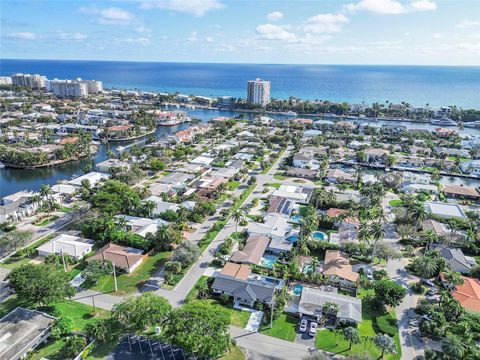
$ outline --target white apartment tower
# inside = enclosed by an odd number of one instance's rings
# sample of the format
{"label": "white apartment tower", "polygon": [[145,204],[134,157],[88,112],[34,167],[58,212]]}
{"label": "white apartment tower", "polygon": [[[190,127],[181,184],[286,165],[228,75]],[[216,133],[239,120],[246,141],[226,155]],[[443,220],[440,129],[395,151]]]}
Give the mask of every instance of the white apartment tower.
{"label": "white apartment tower", "polygon": [[44,76],[43,76],[36,74],[35,75],[18,73],[11,76],[13,86],[14,85],[19,86],[23,86],[32,88],[36,89],[40,89],[45,87],[45,81],[48,79]]}
{"label": "white apartment tower", "polygon": [[51,91],[58,97],[88,97],[88,90],[87,85],[83,82],[74,81],[70,80],[51,80],[50,85]]}
{"label": "white apartment tower", "polygon": [[262,106],[266,106],[270,101],[270,82],[258,78],[254,80],[249,80],[247,86],[247,102],[253,104],[258,104]]}

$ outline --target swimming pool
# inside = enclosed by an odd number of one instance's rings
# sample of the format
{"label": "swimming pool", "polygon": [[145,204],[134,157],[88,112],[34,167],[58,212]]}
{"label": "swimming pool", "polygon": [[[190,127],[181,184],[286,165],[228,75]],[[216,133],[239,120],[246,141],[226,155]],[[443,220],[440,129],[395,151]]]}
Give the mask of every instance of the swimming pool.
{"label": "swimming pool", "polygon": [[327,240],[328,236],[324,232],[318,231],[314,231],[316,232],[312,232],[311,235],[312,239],[319,241],[323,241]]}
{"label": "swimming pool", "polygon": [[296,284],[293,289],[294,296],[295,295],[301,295],[303,289],[303,285],[299,284]]}
{"label": "swimming pool", "polygon": [[270,269],[273,268],[273,267],[277,260],[277,257],[273,255],[263,255],[261,259],[261,265],[265,267]]}
{"label": "swimming pool", "polygon": [[290,217],[290,219],[292,222],[299,223],[302,221],[303,217],[304,216],[298,215],[294,215]]}
{"label": "swimming pool", "polygon": [[286,238],[286,240],[291,242],[293,243],[297,242],[297,241],[299,237],[299,235],[298,234],[294,234],[289,236]]}

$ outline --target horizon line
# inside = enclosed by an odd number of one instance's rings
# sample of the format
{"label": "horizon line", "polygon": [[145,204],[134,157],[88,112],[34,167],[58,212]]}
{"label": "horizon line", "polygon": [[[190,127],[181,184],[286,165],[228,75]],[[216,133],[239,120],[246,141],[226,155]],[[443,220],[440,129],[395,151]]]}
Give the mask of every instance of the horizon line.
{"label": "horizon line", "polygon": [[4,58],[0,57],[0,62],[5,60],[10,61],[68,61],[75,62],[73,61],[90,62],[120,62],[143,63],[171,63],[190,64],[235,65],[272,65],[277,66],[282,65],[289,66],[293,65],[300,66],[385,66],[398,67],[402,66],[421,67],[459,67],[480,68],[480,64],[476,65],[463,65],[441,64],[386,64],[378,63],[374,64],[344,63],[280,63],[268,63],[240,62],[221,62],[199,61],[172,61],[150,60],[121,60],[77,59],[51,59],[29,58]]}

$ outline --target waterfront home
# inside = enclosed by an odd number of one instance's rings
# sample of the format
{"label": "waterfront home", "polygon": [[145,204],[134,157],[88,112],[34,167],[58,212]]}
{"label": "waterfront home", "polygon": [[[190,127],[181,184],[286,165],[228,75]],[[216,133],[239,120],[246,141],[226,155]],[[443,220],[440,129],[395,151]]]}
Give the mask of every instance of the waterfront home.
{"label": "waterfront home", "polygon": [[288,167],[284,173],[288,176],[302,178],[311,180],[315,180],[317,177],[319,172],[317,170],[302,168],[292,167]]}
{"label": "waterfront home", "polygon": [[149,233],[153,235],[157,232],[158,228],[165,225],[169,223],[161,219],[152,219],[126,215],[116,215],[115,218],[116,223],[122,225],[126,231],[131,232],[145,238]]}
{"label": "waterfront home", "polygon": [[411,183],[420,184],[430,184],[431,182],[431,176],[426,174],[419,174],[411,172],[404,172],[403,175],[402,181],[402,185]]}
{"label": "waterfront home", "polygon": [[379,181],[376,175],[370,174],[364,174],[366,175],[362,175],[360,180],[363,185],[371,185],[376,183]]}
{"label": "waterfront home", "polygon": [[97,251],[97,253],[91,257],[87,259],[87,263],[94,260],[107,260],[112,262],[115,266],[117,268],[124,270],[128,273],[130,273],[138,267],[149,255],[144,255],[142,250],[137,249],[120,245],[109,243]]}
{"label": "waterfront home", "polygon": [[364,151],[364,152],[366,156],[366,161],[369,163],[385,163],[386,159],[389,154],[390,153],[386,150],[381,148],[369,148]]}
{"label": "waterfront home", "polygon": [[453,218],[466,219],[467,217],[462,209],[459,205],[440,202],[426,202],[425,207],[426,211],[435,215],[446,219]]}
{"label": "waterfront home", "polygon": [[37,249],[39,256],[47,256],[52,254],[56,254],[58,255],[62,254],[70,256],[78,260],[84,257],[84,256],[92,251],[93,244],[93,240],[86,239],[76,236],[65,234],[59,234],[59,235],[40,246]]}
{"label": "waterfront home", "polygon": [[21,307],[17,307],[6,315],[0,319],[0,339],[2,339],[0,343],[0,358],[7,360],[18,360],[26,358],[28,353],[47,341],[50,336],[53,325],[57,318],[36,310],[31,310]]}
{"label": "waterfront home", "polygon": [[356,286],[355,284],[359,278],[359,274],[353,271],[349,261],[345,254],[337,250],[326,250],[325,255],[323,270],[323,275],[330,279],[331,281],[340,285],[349,287]]}
{"label": "waterfront home", "polygon": [[54,194],[58,194],[65,198],[73,197],[79,189],[79,187],[77,186],[72,185],[68,184],[60,183],[52,186],[51,188]]}
{"label": "waterfront home", "polygon": [[304,286],[302,289],[298,306],[298,313],[299,317],[305,317],[312,318],[316,321],[320,321],[323,315],[331,315],[328,309],[324,308],[327,303],[332,303],[338,305],[338,311],[335,315],[335,326],[343,323],[347,324],[351,323],[358,324],[362,321],[362,303],[360,299],[332,292],[311,288]]}
{"label": "waterfront home", "polygon": [[441,244],[434,243],[428,245],[427,248],[429,250],[435,250],[439,252],[440,256],[442,256],[446,261],[451,270],[465,274],[469,274],[471,270],[476,264],[475,258],[465,256],[461,249],[451,248],[445,245]]}
{"label": "waterfront home", "polygon": [[480,160],[470,160],[472,161],[468,161],[460,163],[460,168],[462,172],[468,174],[478,176],[480,177]]}
{"label": "waterfront home", "polygon": [[97,171],[104,173],[111,173],[113,169],[114,170],[125,171],[129,170],[131,166],[127,161],[123,161],[115,158],[112,158],[95,164]]}
{"label": "waterfront home", "polygon": [[474,188],[467,187],[462,185],[443,185],[442,187],[442,191],[445,195],[446,197],[453,198],[459,198],[476,200],[480,199],[480,193]]}
{"label": "waterfront home", "polygon": [[293,156],[293,160],[292,161],[293,167],[300,168],[306,168],[314,170],[318,170],[320,167],[320,162],[316,159],[315,158],[313,153],[305,152],[299,152]]}
{"label": "waterfront home", "polygon": [[443,156],[447,156],[458,157],[468,159],[472,158],[471,157],[468,151],[464,149],[460,149],[441,147],[436,147],[434,150],[438,155]]}
{"label": "waterfront home", "polygon": [[325,180],[330,183],[333,184],[349,183],[352,184],[356,182],[356,178],[352,175],[340,169],[329,169],[325,177]]}
{"label": "waterfront home", "polygon": [[478,313],[480,312],[480,280],[475,278],[468,277],[462,276],[463,284],[456,285],[452,291],[451,294],[460,304],[465,310]]}
{"label": "waterfront home", "polygon": [[300,118],[296,118],[290,121],[293,123],[303,125],[309,125],[313,124],[313,120],[312,119]]}
{"label": "waterfront home", "polygon": [[303,138],[307,139],[315,137],[321,135],[322,133],[321,131],[313,129],[310,129],[303,132]]}
{"label": "waterfront home", "polygon": [[457,132],[453,129],[440,128],[436,128],[435,131],[436,135],[441,138],[446,138],[457,135]]}
{"label": "waterfront home", "polygon": [[401,156],[396,156],[395,161],[395,165],[399,167],[406,168],[418,169],[422,168],[425,164],[424,159],[420,157],[411,156],[407,156],[399,155]]}
{"label": "waterfront home", "polygon": [[98,126],[94,125],[85,125],[73,123],[67,123],[69,124],[64,124],[59,127],[58,132],[57,134],[61,136],[66,136],[79,132],[86,132],[91,134],[94,139],[98,138],[100,136],[101,132],[101,131]]}
{"label": "waterfront home", "polygon": [[398,134],[406,131],[407,130],[407,126],[394,124],[385,124],[381,126],[383,127],[381,128],[385,131],[384,132],[392,134]]}
{"label": "waterfront home", "polygon": [[234,252],[230,257],[229,261],[237,263],[248,264],[261,265],[261,259],[270,241],[269,237],[262,235],[255,235],[251,234],[253,235],[249,235],[243,248]]}
{"label": "waterfront home", "polygon": [[334,124],[336,130],[339,131],[351,131],[355,129],[356,127],[356,125],[354,123],[346,121],[339,121]]}
{"label": "waterfront home", "polygon": [[406,183],[408,184],[402,184],[401,189],[402,192],[407,193],[416,193],[423,192],[427,193],[438,194],[438,188],[436,185],[426,184]]}
{"label": "waterfront home", "polygon": [[108,174],[97,172],[91,172],[73,179],[69,181],[68,180],[68,184],[79,187],[82,186],[82,181],[87,180],[92,188],[93,187],[94,187],[102,181],[107,179],[111,176]]}
{"label": "waterfront home", "polygon": [[8,221],[18,221],[24,218],[35,214],[41,204],[38,202],[32,202],[32,197],[36,194],[28,191],[21,191],[2,198],[0,208],[0,223]]}
{"label": "waterfront home", "polygon": [[251,269],[249,266],[230,263],[227,263],[219,274],[215,278],[211,288],[212,292],[216,294],[225,294],[233,297],[234,304],[253,307],[257,302],[270,305],[274,301],[274,297],[276,286],[271,282],[266,281],[266,279],[259,276],[251,276]]}

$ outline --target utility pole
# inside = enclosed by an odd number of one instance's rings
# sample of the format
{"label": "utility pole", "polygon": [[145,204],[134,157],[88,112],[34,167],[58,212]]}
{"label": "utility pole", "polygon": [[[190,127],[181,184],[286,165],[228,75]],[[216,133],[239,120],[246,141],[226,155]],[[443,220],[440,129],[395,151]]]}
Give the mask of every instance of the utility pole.
{"label": "utility pole", "polygon": [[61,255],[64,269],[65,274],[67,271],[67,269],[64,256],[64,252],[62,248],[61,253]]}
{"label": "utility pole", "polygon": [[114,285],[115,291],[116,292],[118,291],[117,282],[116,274],[115,263],[112,262],[113,268]]}

